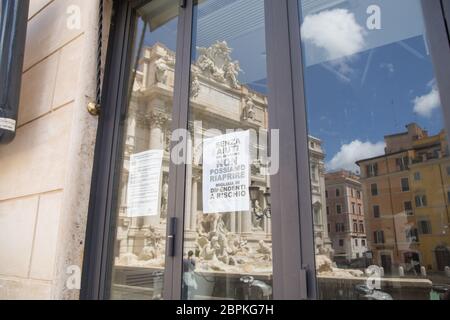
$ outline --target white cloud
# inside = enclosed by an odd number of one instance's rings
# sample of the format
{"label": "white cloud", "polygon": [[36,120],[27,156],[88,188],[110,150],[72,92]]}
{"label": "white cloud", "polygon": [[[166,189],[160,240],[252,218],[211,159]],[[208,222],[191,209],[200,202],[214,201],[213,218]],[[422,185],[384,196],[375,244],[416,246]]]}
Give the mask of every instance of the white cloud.
{"label": "white cloud", "polygon": [[334,9],[321,12],[317,14],[309,15],[305,17],[302,27],[302,39],[316,46],[325,50],[328,59],[333,60],[353,55],[363,49],[365,45],[365,30],[356,21],[354,14],[345,9]]}
{"label": "white cloud", "polygon": [[332,171],[337,170],[343,169],[348,170],[355,172],[359,171],[359,167],[354,163],[359,160],[375,157],[384,154],[385,144],[384,142],[372,143],[368,141],[366,142],[362,142],[359,140],[355,140],[350,143],[342,145],[340,150],[331,160],[327,165],[327,169]]}
{"label": "white cloud", "polygon": [[438,89],[434,80],[427,85],[432,88],[430,92],[422,96],[417,97],[413,100],[414,108],[414,112],[421,116],[429,118],[434,110],[440,107],[441,103]]}

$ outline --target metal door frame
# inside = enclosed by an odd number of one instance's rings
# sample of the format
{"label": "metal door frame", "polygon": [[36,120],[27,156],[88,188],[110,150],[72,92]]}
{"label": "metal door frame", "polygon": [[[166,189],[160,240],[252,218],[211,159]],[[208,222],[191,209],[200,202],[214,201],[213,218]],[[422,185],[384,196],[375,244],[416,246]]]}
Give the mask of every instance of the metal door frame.
{"label": "metal door frame", "polygon": [[[127,99],[129,84],[129,72],[132,61],[131,57],[135,30],[132,27],[137,15],[137,9],[152,0],[115,0],[113,6],[113,12],[103,87],[102,106],[97,137],[87,225],[80,298],[97,300],[109,298],[110,281],[113,257],[116,221],[115,210],[117,203],[118,185],[119,181],[117,173],[121,163],[121,143],[124,129],[123,123],[127,110]],[[190,19],[185,8],[180,4],[178,19],[178,24],[175,73],[179,75],[175,80],[172,129],[178,128],[181,103],[183,68],[183,64],[185,52],[185,24]],[[174,259],[167,256],[168,251],[166,247],[166,269],[164,277],[164,298],[172,299],[172,281]],[[169,193],[175,196],[176,192],[179,166],[174,165],[171,161],[169,172]],[[170,201],[168,205],[168,221],[174,214],[175,199]]]}
{"label": "metal door frame", "polygon": [[[126,113],[126,103],[131,54],[129,49],[133,40],[132,25],[137,7],[147,2],[146,0],[117,0],[114,4],[114,14],[110,36],[103,94],[103,108],[99,124],[90,201],[82,279],[81,299],[107,299],[111,272],[116,219],[114,215],[118,181],[116,174],[120,161],[120,149],[123,132],[122,121]],[[301,242],[300,235],[299,196],[297,180],[297,161],[294,119],[294,100],[290,62],[291,58],[288,19],[288,0],[265,0],[266,29],[270,122],[270,128],[280,129],[280,172],[271,178],[272,192],[272,210],[277,213],[272,217],[273,245],[274,299],[299,299],[307,297],[306,280],[306,272],[302,268]],[[172,129],[187,128],[189,99],[192,27],[194,0],[180,1],[178,29],[176,73]],[[166,256],[166,265],[164,283],[164,299],[181,299],[184,205],[186,166],[171,163],[169,173],[169,192],[171,196],[168,219],[177,218],[174,258]],[[313,246],[313,241],[305,242],[304,247]]]}

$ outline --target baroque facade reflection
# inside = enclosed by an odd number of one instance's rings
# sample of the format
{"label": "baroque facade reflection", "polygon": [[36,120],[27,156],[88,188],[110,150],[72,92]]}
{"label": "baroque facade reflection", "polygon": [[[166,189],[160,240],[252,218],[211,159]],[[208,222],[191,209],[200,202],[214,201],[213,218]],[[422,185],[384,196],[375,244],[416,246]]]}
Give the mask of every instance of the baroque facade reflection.
{"label": "baroque facade reflection", "polygon": [[[259,219],[249,212],[234,212],[219,214],[202,214],[202,188],[201,141],[196,141],[197,137],[202,138],[210,128],[224,132],[229,128],[253,129],[260,134],[256,143],[256,154],[252,154],[251,183],[263,190],[270,186],[269,176],[264,171],[267,158],[268,101],[266,95],[239,83],[238,75],[241,70],[238,61],[231,60],[231,50],[225,42],[216,42],[211,48],[198,48],[199,56],[192,68],[191,103],[194,116],[189,123],[193,144],[193,163],[187,166],[187,182],[185,208],[185,249],[194,252],[198,263],[198,270],[208,272],[231,272],[261,275],[272,273],[272,238],[271,221],[266,217]],[[122,184],[116,256],[116,267],[129,267],[164,268],[165,236],[168,196],[168,182],[170,133],[172,121],[167,115],[172,113],[175,62],[174,53],[158,42],[154,46],[144,48],[133,85],[126,130],[124,163],[122,173]],[[150,149],[165,150],[163,159],[160,210],[159,215],[152,217],[127,217],[127,186],[130,155]],[[316,253],[331,256],[332,250],[327,228],[325,189],[324,153],[319,139],[310,136],[311,169]],[[268,206],[262,191],[260,197],[255,203],[255,210],[261,211]],[[201,121],[201,127],[194,125],[197,120]]]}

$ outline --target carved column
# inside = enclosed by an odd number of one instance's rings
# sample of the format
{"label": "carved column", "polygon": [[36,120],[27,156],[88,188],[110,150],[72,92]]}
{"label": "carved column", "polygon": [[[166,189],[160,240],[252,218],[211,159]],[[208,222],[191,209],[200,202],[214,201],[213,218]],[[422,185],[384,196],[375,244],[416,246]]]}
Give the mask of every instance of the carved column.
{"label": "carved column", "polygon": [[[149,124],[150,129],[149,146],[149,150],[164,150],[165,136],[164,138],[165,128],[168,120],[168,116],[163,112],[158,112],[152,111],[147,117]],[[156,216],[148,217],[144,217],[144,228],[145,228],[151,225],[155,226],[159,224],[160,218],[160,213]],[[159,185],[160,191],[162,186],[162,185]],[[160,183],[162,184],[162,178]]]}
{"label": "carved column", "polygon": [[193,181],[192,164],[191,166],[190,164],[186,166],[186,180],[185,201],[185,211],[184,224],[186,229],[190,231],[191,229],[191,221],[192,217],[194,214],[194,212],[192,212],[192,207],[191,205],[192,201],[193,185]]}
{"label": "carved column", "polygon": [[150,64],[151,60],[150,59],[151,53],[149,49],[145,49],[144,53],[143,66],[143,87],[146,88],[148,87],[150,83],[149,80],[150,68]]}
{"label": "carved column", "polygon": [[150,125],[150,131],[149,150],[164,150],[165,139],[164,134],[165,136],[165,127],[168,121],[168,117],[166,113],[160,112],[152,112],[148,118]]}
{"label": "carved column", "polygon": [[191,202],[191,208],[190,212],[191,212],[190,222],[190,226],[191,230],[195,231],[197,226],[197,219],[198,199],[198,182],[199,182],[201,178],[200,174],[196,173],[195,172],[192,176],[192,181]]}
{"label": "carved column", "polygon": [[[140,119],[136,111],[137,107],[136,104],[132,104],[129,109],[128,113],[126,137],[125,154],[125,160],[124,167],[127,172],[125,177],[124,175],[124,181],[128,181],[129,175],[129,166],[130,156],[136,152],[136,128]],[[127,193],[127,183],[123,183],[123,188],[122,192],[123,198],[123,202],[124,206],[127,206],[127,201],[126,197]],[[135,229],[139,228],[139,218],[133,217],[131,220],[131,224],[130,228]]]}

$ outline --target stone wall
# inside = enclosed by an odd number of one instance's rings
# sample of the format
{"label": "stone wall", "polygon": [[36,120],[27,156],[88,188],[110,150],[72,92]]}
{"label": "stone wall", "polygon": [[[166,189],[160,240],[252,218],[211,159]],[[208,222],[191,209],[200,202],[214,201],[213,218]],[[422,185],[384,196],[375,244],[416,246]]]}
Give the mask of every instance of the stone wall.
{"label": "stone wall", "polygon": [[[0,145],[0,299],[77,299],[79,290],[69,290],[66,286],[68,266],[76,266],[81,269],[95,139],[98,119],[90,115],[86,110],[87,102],[93,100],[95,93],[98,0],[31,0],[25,54],[17,135],[11,145]],[[111,4],[107,1],[106,16],[108,21]]]}

